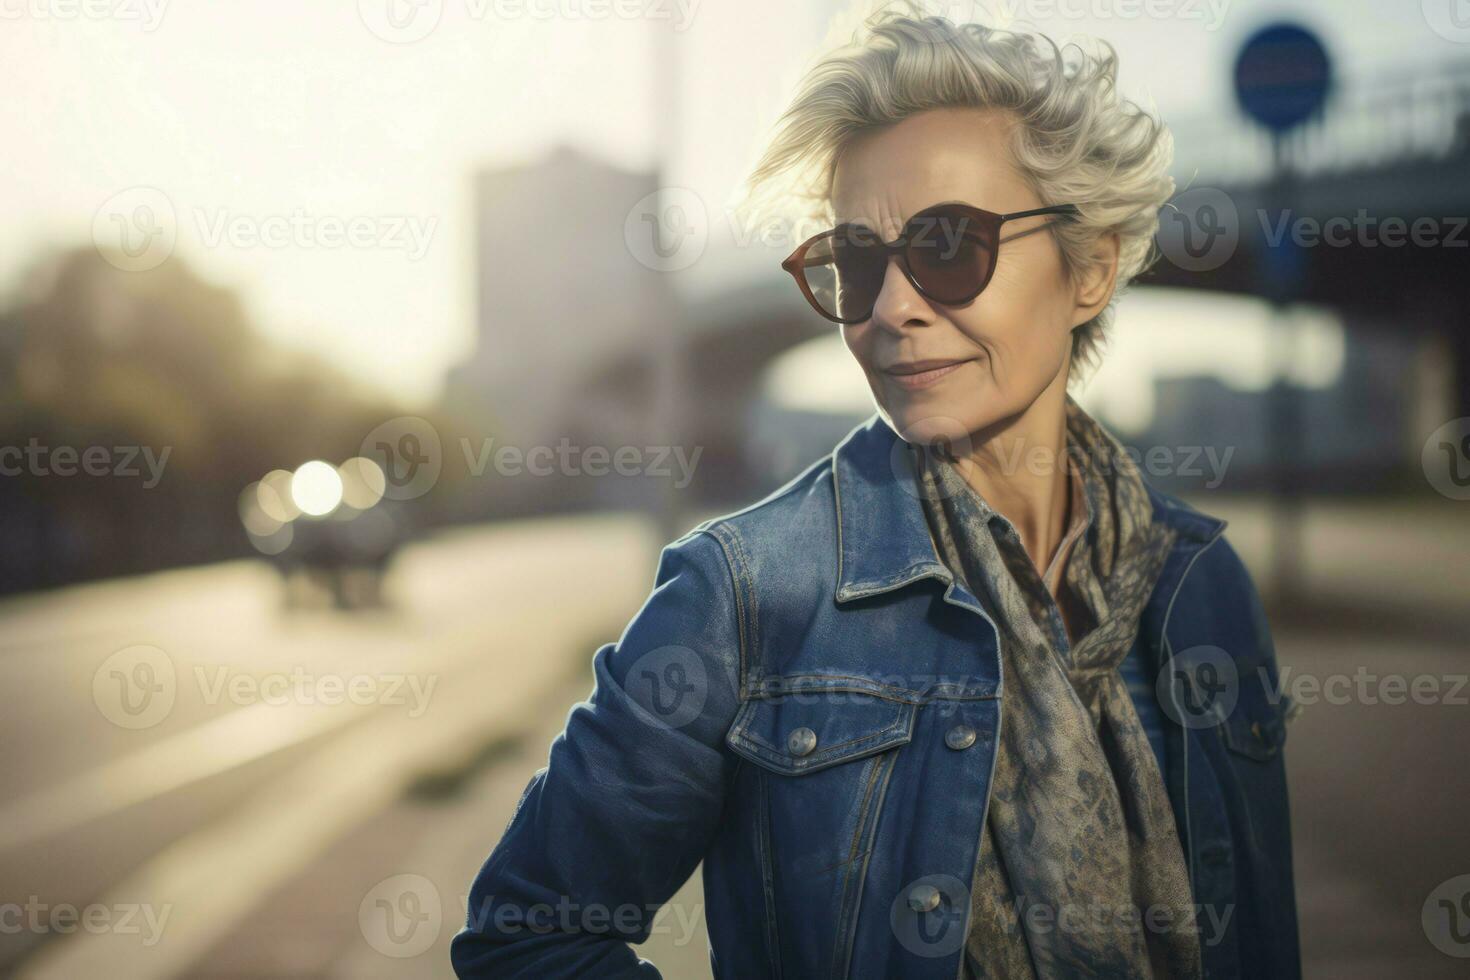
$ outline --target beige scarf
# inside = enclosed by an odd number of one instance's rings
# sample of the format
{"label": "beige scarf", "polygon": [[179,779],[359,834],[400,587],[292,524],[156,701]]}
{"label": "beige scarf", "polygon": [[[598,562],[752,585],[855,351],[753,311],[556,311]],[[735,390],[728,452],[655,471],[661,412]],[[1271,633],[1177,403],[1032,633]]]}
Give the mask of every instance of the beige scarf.
{"label": "beige scarf", "polygon": [[1013,526],[970,487],[954,464],[914,446],[922,499],[941,556],[991,613],[1000,634],[1002,669],[1001,729],[988,811],[974,880],[965,961],[965,976],[991,978],[1162,978],[1193,980],[1201,975],[1199,937],[1187,867],[1161,773],[1118,667],[1136,637],[1139,618],[1173,542],[1174,531],[1154,522],[1142,476],[1119,443],[1067,396],[1067,459],[1060,461],[1067,479],[1081,478],[1088,525],[1066,562],[1063,583],[1088,619],[1086,633],[1070,644],[1057,604],[1026,552]]}

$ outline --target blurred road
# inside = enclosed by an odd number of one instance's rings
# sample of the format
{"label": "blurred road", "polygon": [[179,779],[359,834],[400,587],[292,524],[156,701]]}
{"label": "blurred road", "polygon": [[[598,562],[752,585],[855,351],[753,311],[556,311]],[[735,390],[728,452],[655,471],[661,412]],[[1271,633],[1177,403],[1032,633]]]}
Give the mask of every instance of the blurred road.
{"label": "blurred road", "polygon": [[[0,797],[0,843],[29,833],[30,844],[0,844],[4,900],[92,903],[114,917],[130,903],[152,904],[162,938],[149,948],[145,914],[140,930],[5,933],[0,943],[12,964],[23,949],[42,947],[21,976],[204,977],[428,978],[448,975],[447,944],[463,917],[468,882],[498,837],[571,704],[591,689],[587,661],[598,644],[615,638],[651,585],[656,545],[650,526],[625,518],[580,518],[458,533],[405,552],[390,584],[395,610],[355,616],[324,612],[280,615],[270,573],[246,563],[71,590],[0,605],[15,710],[0,717],[0,737],[27,750],[4,755]],[[1470,871],[1470,837],[1463,828],[1470,778],[1462,753],[1470,733],[1464,617],[1470,525],[1454,504],[1310,506],[1303,526],[1304,576],[1294,596],[1266,596],[1285,686],[1305,709],[1291,724],[1287,741],[1305,966],[1308,977],[1464,976],[1464,961],[1435,948],[1425,929],[1436,887]],[[420,714],[406,682],[403,703],[324,706],[217,698],[219,667],[259,680],[300,666],[325,677],[420,675],[439,679]],[[167,651],[176,678],[173,710],[148,729],[121,728],[107,685],[94,692],[93,678],[113,651],[142,642]],[[668,905],[643,953],[674,980],[709,976],[698,875]],[[1207,500],[1198,505],[1230,520],[1229,537],[1266,589],[1268,527],[1259,502]],[[53,809],[51,822],[35,820],[36,802],[74,801],[85,820]]]}
{"label": "blurred road", "polygon": [[[1464,747],[1470,739],[1470,708],[1465,645],[1321,625],[1277,627],[1278,659],[1293,672],[1285,681],[1288,690],[1314,691],[1304,678],[1328,684],[1290,725],[1287,746],[1299,911],[1307,976],[1346,980],[1377,980],[1384,977],[1449,978],[1467,976],[1467,960],[1451,958],[1430,944],[1423,919],[1430,896],[1444,881],[1470,873],[1470,838],[1464,817],[1470,800],[1470,768],[1464,764]],[[1438,694],[1420,704],[1405,695],[1417,678],[1436,685]],[[1327,700],[1333,676],[1353,680],[1352,696]],[[1459,956],[1470,955],[1470,942],[1454,943]],[[1367,678],[1359,696],[1355,674]],[[1442,922],[1443,911],[1433,907],[1428,912]]]}
{"label": "blurred road", "polygon": [[[388,582],[393,608],[353,615],[280,609],[281,582],[263,564],[243,562],[68,589],[0,604],[0,650],[12,694],[0,716],[0,901],[23,908],[0,924],[0,970],[44,944],[35,975],[70,976],[92,948],[115,976],[169,975],[191,949],[206,950],[272,883],[397,797],[415,767],[449,757],[506,727],[525,727],[524,712],[590,655],[590,646],[613,636],[650,587],[655,544],[648,524],[621,516],[528,522],[489,530],[455,532],[404,550]],[[92,912],[97,932],[64,911],[69,905]],[[147,965],[131,973],[129,953],[142,956]],[[269,836],[270,820],[289,821]]]}

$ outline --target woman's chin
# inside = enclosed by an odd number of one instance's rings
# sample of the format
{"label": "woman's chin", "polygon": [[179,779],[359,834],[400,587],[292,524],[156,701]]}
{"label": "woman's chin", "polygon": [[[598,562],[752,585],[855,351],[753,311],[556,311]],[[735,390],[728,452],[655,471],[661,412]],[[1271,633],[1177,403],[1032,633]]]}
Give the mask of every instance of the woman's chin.
{"label": "woman's chin", "polygon": [[946,406],[942,401],[931,405],[915,405],[889,406],[883,413],[883,417],[899,436],[908,443],[929,447],[949,445],[953,448],[968,441],[972,428],[961,417],[966,414],[955,406]]}

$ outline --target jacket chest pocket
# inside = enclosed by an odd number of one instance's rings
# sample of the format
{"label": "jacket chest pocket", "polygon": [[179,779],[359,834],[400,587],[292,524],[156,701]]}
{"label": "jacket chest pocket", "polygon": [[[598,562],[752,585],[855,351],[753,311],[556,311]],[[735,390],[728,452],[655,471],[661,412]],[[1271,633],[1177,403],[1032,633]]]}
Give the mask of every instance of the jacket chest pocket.
{"label": "jacket chest pocket", "polygon": [[759,769],[771,863],[790,874],[823,875],[833,873],[865,855],[896,752],[913,737],[917,705],[911,701],[834,687],[831,680],[785,678],[780,693],[747,700],[738,711],[725,740],[732,750]]}
{"label": "jacket chest pocket", "polygon": [[769,940],[788,976],[819,977],[843,975],[866,868],[876,835],[886,787],[902,747],[912,740],[917,708],[915,702],[836,687],[841,682],[819,678],[777,678],[762,695],[743,702],[726,736],[726,744],[748,764],[744,785],[755,805],[756,820],[749,826],[766,885],[767,922],[774,925]]}

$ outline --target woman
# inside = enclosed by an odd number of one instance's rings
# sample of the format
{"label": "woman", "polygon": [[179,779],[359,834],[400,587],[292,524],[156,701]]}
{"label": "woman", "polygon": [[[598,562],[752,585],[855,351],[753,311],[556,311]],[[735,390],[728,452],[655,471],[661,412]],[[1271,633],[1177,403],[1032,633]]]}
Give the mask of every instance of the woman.
{"label": "woman", "polygon": [[1158,210],[1172,191],[1167,131],[1115,92],[1115,60],[1044,40],[887,10],[870,19],[866,34],[813,67],[751,181],[758,194],[811,195],[829,229],[801,243],[784,264],[816,312],[835,322],[869,381],[878,412],[800,476],[751,508],[704,523],[664,548],[654,589],[619,641],[595,652],[595,692],[575,709],[471,890],[469,923],[452,944],[461,977],[658,977],[626,944],[647,939],[653,915],[702,861],[712,965],[717,977],[1286,977],[1299,975],[1296,922],[1274,653],[1257,593],[1217,520],[1149,487],[1115,439],[1068,395],[1068,385],[1100,348],[1115,293],[1147,265]]}

